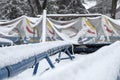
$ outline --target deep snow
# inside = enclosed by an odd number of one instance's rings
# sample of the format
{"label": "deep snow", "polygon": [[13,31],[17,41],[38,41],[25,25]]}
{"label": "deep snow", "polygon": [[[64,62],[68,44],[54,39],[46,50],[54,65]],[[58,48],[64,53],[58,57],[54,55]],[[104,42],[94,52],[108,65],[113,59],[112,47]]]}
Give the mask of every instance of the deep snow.
{"label": "deep snow", "polygon": [[[55,64],[56,68],[55,69],[51,69],[43,73],[42,73],[45,69],[49,67],[46,62],[45,60],[41,61],[40,63],[38,72],[36,76],[32,76],[32,73],[33,69],[29,69],[20,74],[19,75],[7,80],[116,80],[119,74],[120,64],[120,53],[119,55],[120,49],[120,41],[117,41],[109,46],[105,46],[101,48],[95,52],[91,54],[87,55],[75,55],[76,58],[72,61],[71,60],[67,60],[61,61],[58,65],[58,63]],[[51,57],[52,61],[54,62],[54,60],[57,55]],[[63,56],[65,56],[64,54]]]}

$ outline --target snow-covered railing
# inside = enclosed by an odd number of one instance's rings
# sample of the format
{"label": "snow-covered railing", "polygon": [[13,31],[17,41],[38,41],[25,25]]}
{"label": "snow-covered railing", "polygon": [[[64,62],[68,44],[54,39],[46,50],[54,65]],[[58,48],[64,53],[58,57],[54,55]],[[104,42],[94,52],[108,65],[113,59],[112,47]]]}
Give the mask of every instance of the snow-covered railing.
{"label": "snow-covered railing", "polygon": [[14,44],[12,40],[4,38],[0,38],[0,47],[5,46],[9,46]]}
{"label": "snow-covered railing", "polygon": [[101,16],[101,14],[48,14],[45,16],[50,17],[92,17]]}
{"label": "snow-covered railing", "polygon": [[[35,42],[39,42],[43,41],[43,42],[47,41],[62,40],[70,42],[74,44],[81,44],[78,42],[87,43],[105,42],[114,42],[117,40],[115,39],[120,40],[120,38],[111,38],[111,36],[114,37],[120,37],[120,32],[119,34],[120,27],[119,20],[115,20],[108,17],[104,15],[100,14],[47,14],[47,12],[48,11],[44,10],[43,15],[39,15],[39,17],[31,17],[23,16],[13,20],[5,22],[0,22],[0,35],[4,37],[20,37],[20,41],[17,41],[22,44],[27,42],[30,43]],[[86,41],[85,38],[89,38],[90,37],[89,42],[88,39]],[[16,44],[18,43],[16,42],[15,42]],[[14,43],[14,40],[13,41]]]}
{"label": "snow-covered railing", "polygon": [[[50,17],[93,17],[102,16],[102,14],[48,14],[45,16]],[[41,16],[43,15],[38,15],[38,17]]]}
{"label": "snow-covered railing", "polygon": [[68,55],[71,60],[73,59],[73,58],[70,53],[69,54],[68,48],[72,46],[70,43],[62,41],[58,41],[54,42],[49,42],[41,43],[31,44],[25,45],[27,44],[14,46],[0,48],[0,53],[1,51],[0,57],[1,55],[0,62],[1,62],[0,65],[0,79],[6,78],[14,76],[28,68],[29,68],[35,65],[34,71],[33,74],[36,74],[38,66],[40,60],[45,59],[47,60],[51,68],[54,68],[55,67],[52,63],[49,57],[49,56],[54,54],[57,53],[64,52]]}

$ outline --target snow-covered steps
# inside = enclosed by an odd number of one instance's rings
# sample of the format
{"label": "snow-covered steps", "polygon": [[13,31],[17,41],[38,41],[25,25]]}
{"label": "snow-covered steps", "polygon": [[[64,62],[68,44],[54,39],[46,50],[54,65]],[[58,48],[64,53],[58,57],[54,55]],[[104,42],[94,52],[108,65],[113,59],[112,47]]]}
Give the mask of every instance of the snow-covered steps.
{"label": "snow-covered steps", "polygon": [[[0,48],[0,58],[1,56],[0,60],[1,64],[0,62],[0,79],[10,77],[15,75],[23,71],[28,68],[33,66],[39,62],[40,60],[45,59],[47,60],[51,67],[53,67],[55,66],[51,64],[53,63],[49,60],[49,56],[54,54],[57,53],[64,51],[70,47],[73,46],[69,43],[64,41],[56,41],[52,42],[47,42],[41,43],[29,44],[19,45],[7,47]],[[69,56],[71,59],[73,58]]]}

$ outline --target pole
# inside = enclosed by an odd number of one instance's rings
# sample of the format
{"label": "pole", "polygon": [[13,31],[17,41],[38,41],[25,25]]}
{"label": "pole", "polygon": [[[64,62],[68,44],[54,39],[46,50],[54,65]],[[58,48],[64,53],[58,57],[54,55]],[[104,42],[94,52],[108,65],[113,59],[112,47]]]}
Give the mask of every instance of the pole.
{"label": "pole", "polygon": [[43,15],[42,28],[42,42],[45,42],[46,40],[46,17],[47,11],[45,10],[43,10]]}
{"label": "pole", "polygon": [[111,41],[110,40],[109,36],[105,29],[104,24],[105,22],[103,14],[101,17],[101,25],[105,34],[105,35],[107,39],[107,41]]}

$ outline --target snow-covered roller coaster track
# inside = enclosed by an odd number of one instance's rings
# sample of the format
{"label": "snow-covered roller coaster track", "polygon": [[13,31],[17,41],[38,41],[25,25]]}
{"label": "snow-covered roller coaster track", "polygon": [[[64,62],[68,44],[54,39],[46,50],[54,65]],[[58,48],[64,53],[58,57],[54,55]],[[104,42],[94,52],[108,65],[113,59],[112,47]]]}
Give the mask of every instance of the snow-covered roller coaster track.
{"label": "snow-covered roller coaster track", "polygon": [[48,62],[51,68],[54,68],[54,66],[51,61],[49,57],[50,56],[56,53],[59,53],[64,52],[68,55],[71,60],[73,59],[73,58],[69,52],[68,49],[69,48],[73,46],[69,43],[64,41],[56,41],[54,42],[48,42],[40,43],[20,45],[7,47],[0,48],[0,57],[1,55],[0,62],[1,62],[0,65],[0,80],[6,78],[14,76],[27,69],[28,68],[33,67],[35,65],[34,71],[33,74],[36,74],[37,70],[37,68],[39,61],[43,60],[41,59],[46,59]]}

